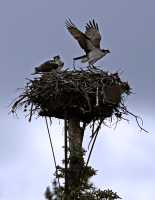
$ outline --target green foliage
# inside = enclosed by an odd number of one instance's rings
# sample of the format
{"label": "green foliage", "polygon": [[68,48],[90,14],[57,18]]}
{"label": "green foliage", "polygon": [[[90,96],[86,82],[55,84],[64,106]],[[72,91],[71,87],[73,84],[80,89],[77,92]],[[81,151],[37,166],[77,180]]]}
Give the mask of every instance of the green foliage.
{"label": "green foliage", "polygon": [[[80,182],[80,186],[75,188],[68,188],[68,191],[69,197],[65,199],[68,200],[112,200],[121,199],[116,192],[112,192],[114,191],[108,189],[104,190],[99,189],[94,186],[90,181],[89,179],[93,176],[96,175],[96,170],[89,166],[88,166],[84,168],[83,173],[81,173]],[[52,192],[51,191],[49,196],[45,194],[46,199],[51,200],[60,200],[64,199],[65,189],[64,187],[59,187],[59,186],[56,181],[58,177],[63,179],[64,181],[64,177],[65,169],[62,167],[58,166],[57,168],[59,173],[57,173],[57,177],[55,174],[55,180],[54,178]],[[47,188],[46,192],[50,189],[48,188]],[[47,196],[51,197],[49,198],[47,198]]]}

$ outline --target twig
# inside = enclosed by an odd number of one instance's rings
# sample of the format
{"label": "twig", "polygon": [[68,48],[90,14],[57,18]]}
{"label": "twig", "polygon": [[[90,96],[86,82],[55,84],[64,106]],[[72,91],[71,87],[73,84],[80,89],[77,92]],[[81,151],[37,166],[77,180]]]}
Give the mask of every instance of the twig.
{"label": "twig", "polygon": [[31,105],[30,112],[30,116],[28,121],[31,122],[33,111],[33,102]]}
{"label": "twig", "polygon": [[[143,119],[139,116],[134,114],[127,110],[127,109],[122,103],[123,107],[120,108],[125,111],[126,114],[130,114],[132,116],[136,119],[136,122],[141,131],[143,131],[147,133],[150,133],[142,127],[143,125]],[[141,125],[139,121],[139,119],[141,121]]]}

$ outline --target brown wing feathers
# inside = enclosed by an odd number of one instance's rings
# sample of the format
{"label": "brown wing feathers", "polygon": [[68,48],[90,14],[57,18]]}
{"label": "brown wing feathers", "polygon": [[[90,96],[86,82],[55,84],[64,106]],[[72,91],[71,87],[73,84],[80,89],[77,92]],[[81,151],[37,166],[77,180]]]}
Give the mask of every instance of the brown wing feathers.
{"label": "brown wing feathers", "polygon": [[100,34],[98,25],[93,18],[92,22],[90,19],[89,21],[86,25],[85,27],[86,29],[85,33],[81,32],[74,24],[70,19],[67,19],[65,25],[66,23],[66,27],[71,34],[79,43],[82,49],[84,49],[85,52],[88,53],[94,48],[100,48],[101,35]]}
{"label": "brown wing feathers", "polygon": [[98,25],[95,21],[94,18],[91,22],[90,20],[89,23],[87,23],[85,27],[86,29],[85,33],[87,37],[91,40],[91,44],[92,43],[94,47],[99,48],[100,48],[101,35],[100,34]]}
{"label": "brown wing feathers", "polygon": [[86,53],[87,51],[87,40],[89,40],[89,38],[82,32],[76,27],[70,19],[67,19],[65,24],[66,26],[66,27],[71,34],[79,43],[82,49],[83,48],[85,51]]}

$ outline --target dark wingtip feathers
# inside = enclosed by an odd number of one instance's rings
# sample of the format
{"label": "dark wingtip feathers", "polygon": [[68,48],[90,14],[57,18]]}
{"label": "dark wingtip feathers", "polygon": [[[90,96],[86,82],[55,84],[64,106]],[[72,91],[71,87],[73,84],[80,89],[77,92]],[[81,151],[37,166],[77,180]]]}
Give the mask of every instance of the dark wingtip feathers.
{"label": "dark wingtip feathers", "polygon": [[89,20],[89,22],[87,23],[85,27],[86,27],[86,31],[87,30],[92,28],[97,30],[98,32],[99,30],[98,23],[96,23],[94,19],[93,20]]}
{"label": "dark wingtip feathers", "polygon": [[72,22],[70,18],[67,18],[65,22],[65,27],[68,29],[72,27],[75,27],[74,23]]}
{"label": "dark wingtip feathers", "polygon": [[[88,30],[92,28],[97,30],[98,32],[99,30],[98,22],[97,24],[94,19],[90,20],[89,21],[86,25],[85,27],[87,31]],[[72,27],[76,28],[75,24],[72,22],[70,18],[67,18],[65,22],[65,26],[67,29],[74,28]]]}

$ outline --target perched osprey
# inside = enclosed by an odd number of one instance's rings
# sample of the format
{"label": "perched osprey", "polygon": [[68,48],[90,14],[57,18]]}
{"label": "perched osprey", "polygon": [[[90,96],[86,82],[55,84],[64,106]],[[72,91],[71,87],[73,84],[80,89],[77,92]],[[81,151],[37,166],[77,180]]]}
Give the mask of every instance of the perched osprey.
{"label": "perched osprey", "polygon": [[67,19],[65,25],[66,23],[66,27],[71,34],[78,42],[81,48],[84,50],[86,54],[82,56],[74,58],[73,61],[80,59],[82,63],[88,62],[89,64],[89,66],[93,66],[94,68],[93,64],[94,64],[100,59],[110,52],[108,49],[102,49],[100,48],[101,34],[100,35],[98,24],[93,20],[86,24],[85,29],[85,33],[81,32],[72,22],[70,19]]}
{"label": "perched osprey", "polygon": [[50,60],[45,62],[38,67],[35,67],[35,73],[42,72],[49,72],[53,70],[59,71],[63,68],[64,64],[61,60],[59,55],[54,57],[52,57],[54,58]]}

